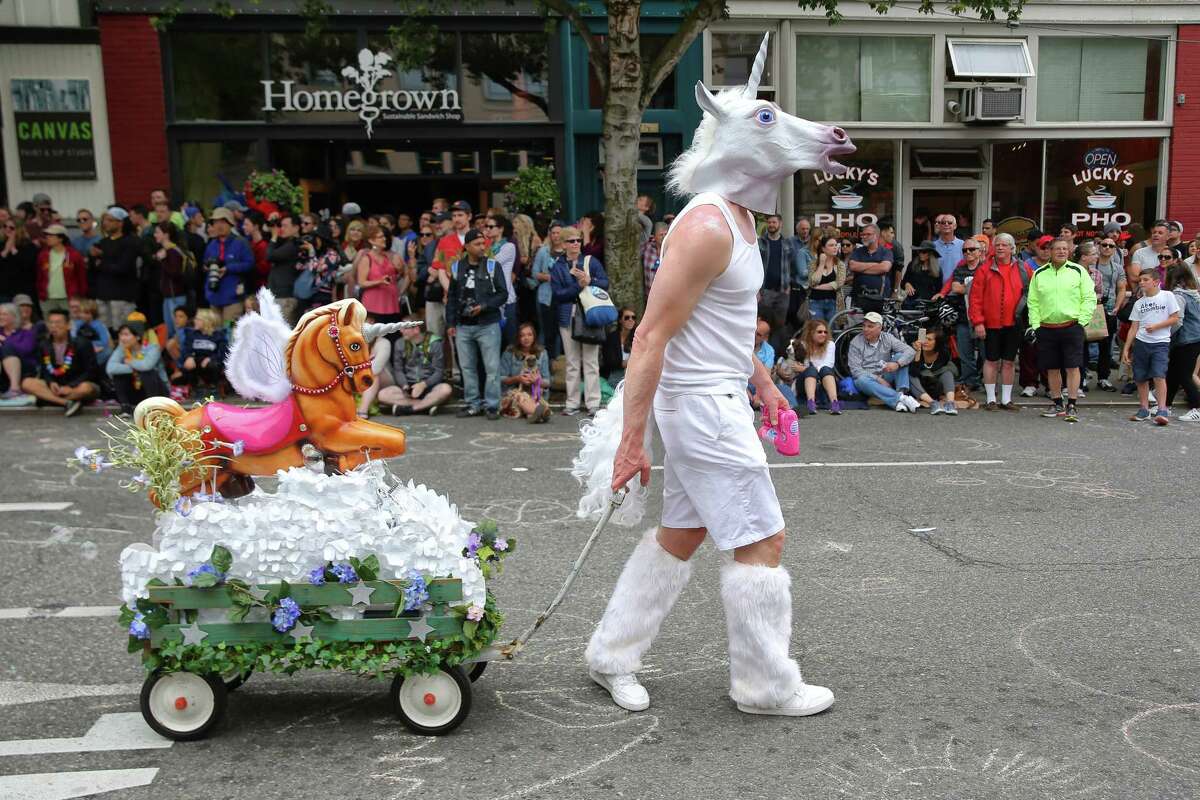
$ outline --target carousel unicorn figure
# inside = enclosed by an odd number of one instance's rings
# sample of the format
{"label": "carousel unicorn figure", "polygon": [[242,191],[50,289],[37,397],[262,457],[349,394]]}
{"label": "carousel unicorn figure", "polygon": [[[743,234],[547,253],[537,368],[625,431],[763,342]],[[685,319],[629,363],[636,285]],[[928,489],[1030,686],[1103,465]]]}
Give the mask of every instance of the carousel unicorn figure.
{"label": "carousel unicorn figure", "polygon": [[597,515],[623,487],[632,490],[613,519],[632,525],[640,519],[651,472],[648,421],[652,411],[665,448],[662,525],[646,532],[628,560],[584,654],[590,676],[623,708],[637,712],[649,706],[649,695],[636,678],[644,655],[690,576],[690,558],[707,537],[722,553],[721,588],[729,639],[730,697],[743,713],[796,716],[820,713],[835,702],[831,690],[806,683],[789,652],[791,633],[790,577],[781,562],[785,526],[745,388],[750,382],[773,427],[786,404],[765,367],[753,357],[758,295],[765,275],[751,212],[776,213],[779,184],[801,168],[844,173],[836,158],[856,150],[842,129],[798,119],[756,95],[767,57],[768,37],[764,37],[746,86],[714,94],[698,82],[695,99],[705,113],[691,146],[671,167],[668,186],[678,194],[694,196],[674,220],[663,245],[663,257],[635,340],[625,379],[609,404],[583,432],[584,445],[572,471],[587,488],[578,512],[581,517]]}
{"label": "carousel unicorn figure", "polygon": [[344,299],[305,313],[293,328],[289,328],[273,295],[265,288],[257,293],[261,311],[248,313],[238,320],[226,366],[226,376],[240,396],[269,403],[265,407],[249,408],[211,401],[187,412],[177,401],[163,397],[147,398],[135,408],[134,423],[142,428],[157,414],[168,414],[177,426],[201,433],[200,444],[191,457],[192,466],[180,475],[181,496],[207,491],[232,496],[246,494],[252,486],[251,476],[273,475],[277,470],[306,465],[302,447],[309,443],[328,458],[336,459],[337,470],[348,471],[372,458],[388,458],[405,453],[405,432],[357,417],[354,394],[364,392],[373,382],[369,342],[378,337],[417,323],[365,324],[366,310],[356,299]]}

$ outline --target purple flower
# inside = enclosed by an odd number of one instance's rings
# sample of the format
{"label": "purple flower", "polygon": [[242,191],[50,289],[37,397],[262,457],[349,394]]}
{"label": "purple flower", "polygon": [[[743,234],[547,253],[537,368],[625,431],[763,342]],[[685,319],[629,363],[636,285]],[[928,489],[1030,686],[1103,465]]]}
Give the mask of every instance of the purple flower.
{"label": "purple flower", "polygon": [[495,551],[500,552],[505,552],[508,548],[507,540],[499,537],[497,537],[492,546]]}
{"label": "purple flower", "polygon": [[187,577],[189,584],[194,582],[195,578],[200,574],[204,573],[214,575],[217,579],[218,583],[224,580],[225,576],[224,573],[219,572],[215,567],[208,563],[205,563],[193,569],[187,573]]}
{"label": "purple flower", "polygon": [[429,596],[427,584],[423,576],[415,571],[411,571],[409,577],[409,583],[404,590],[404,611],[410,611],[418,609],[429,600]]}
{"label": "purple flower", "polygon": [[190,514],[192,507],[192,502],[190,498],[186,496],[182,496],[174,503],[174,510],[182,516],[187,516]]}
{"label": "purple flower", "polygon": [[132,477],[132,481],[140,485],[145,486],[150,483],[150,479],[143,470],[136,475]]}
{"label": "purple flower", "polygon": [[139,611],[129,625],[129,634],[141,640],[150,639],[150,630],[144,619],[144,615]]}
{"label": "purple flower", "polygon": [[473,605],[468,608],[466,615],[466,620],[479,622],[483,617],[484,613],[484,609],[474,605]]}
{"label": "purple flower", "polygon": [[301,611],[299,607],[293,599],[289,597],[285,597],[280,600],[278,608],[275,611],[272,618],[272,624],[274,629],[282,633],[291,630],[301,615]]}
{"label": "purple flower", "polygon": [[325,569],[323,564],[311,570],[308,577],[309,583],[313,585],[325,585],[325,579],[324,575]]}
{"label": "purple flower", "polygon": [[358,577],[352,566],[348,563],[340,563],[335,565],[331,568],[331,572],[338,578],[339,583],[344,584],[354,583],[358,581]]}
{"label": "purple flower", "polygon": [[245,450],[245,445],[244,441],[239,439],[233,442],[231,446],[232,454],[234,457],[238,457],[242,456]]}
{"label": "purple flower", "polygon": [[467,542],[467,558],[475,558],[478,550],[482,545],[482,540],[478,533],[473,532],[469,534]]}

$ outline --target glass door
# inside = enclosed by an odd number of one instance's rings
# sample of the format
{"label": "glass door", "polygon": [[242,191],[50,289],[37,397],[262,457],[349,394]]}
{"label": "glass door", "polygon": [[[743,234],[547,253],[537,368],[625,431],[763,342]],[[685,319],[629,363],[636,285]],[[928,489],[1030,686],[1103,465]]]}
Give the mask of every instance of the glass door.
{"label": "glass door", "polygon": [[932,240],[936,234],[934,230],[934,221],[940,214],[950,214],[956,217],[956,232],[959,238],[965,238],[980,231],[983,219],[980,214],[982,186],[980,181],[957,181],[940,183],[911,181],[909,185],[908,198],[911,226],[906,243],[910,249],[927,240]]}

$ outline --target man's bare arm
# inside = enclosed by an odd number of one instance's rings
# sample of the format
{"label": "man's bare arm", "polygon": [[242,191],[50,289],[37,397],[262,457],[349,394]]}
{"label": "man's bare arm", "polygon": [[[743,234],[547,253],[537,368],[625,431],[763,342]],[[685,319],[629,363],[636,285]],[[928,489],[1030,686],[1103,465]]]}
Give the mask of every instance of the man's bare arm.
{"label": "man's bare arm", "polygon": [[695,208],[684,217],[672,233],[655,278],[655,285],[642,320],[637,329],[625,377],[622,439],[614,467],[613,486],[619,488],[641,471],[644,484],[648,479],[648,463],[643,465],[644,454],[643,443],[649,414],[662,371],[664,354],[668,342],[683,328],[707,286],[727,268],[732,251],[732,234],[721,211],[713,205],[703,205]]}

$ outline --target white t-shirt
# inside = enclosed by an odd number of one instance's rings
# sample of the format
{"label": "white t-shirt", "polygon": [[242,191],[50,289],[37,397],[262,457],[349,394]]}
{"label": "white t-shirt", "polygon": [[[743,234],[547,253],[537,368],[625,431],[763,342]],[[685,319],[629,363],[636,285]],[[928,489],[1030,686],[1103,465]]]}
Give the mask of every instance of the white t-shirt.
{"label": "white t-shirt", "polygon": [[833,368],[835,359],[835,345],[830,341],[826,345],[823,351],[818,354],[809,354],[809,365],[814,369],[818,371],[824,367]]}
{"label": "white t-shirt", "polygon": [[1141,269],[1152,268],[1158,268],[1159,265],[1158,252],[1153,246],[1146,246],[1135,251],[1132,257],[1133,263]]}
{"label": "white t-shirt", "polygon": [[1163,326],[1152,331],[1146,331],[1146,326],[1150,324],[1161,323],[1180,311],[1178,301],[1172,292],[1160,289],[1153,297],[1143,296],[1135,302],[1129,320],[1139,322],[1136,339],[1148,343],[1165,343],[1170,342],[1171,326]]}

